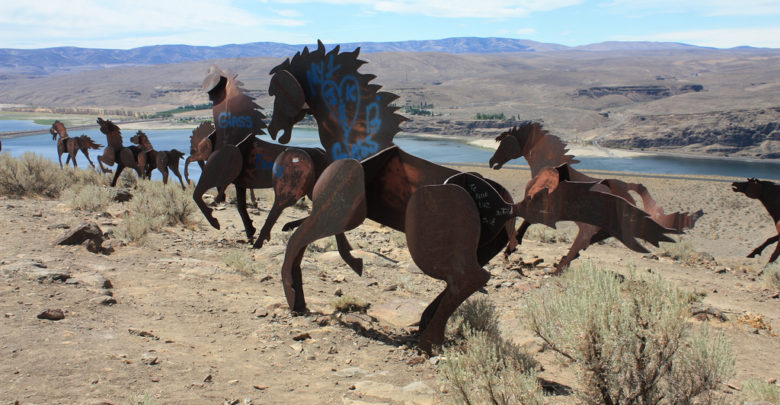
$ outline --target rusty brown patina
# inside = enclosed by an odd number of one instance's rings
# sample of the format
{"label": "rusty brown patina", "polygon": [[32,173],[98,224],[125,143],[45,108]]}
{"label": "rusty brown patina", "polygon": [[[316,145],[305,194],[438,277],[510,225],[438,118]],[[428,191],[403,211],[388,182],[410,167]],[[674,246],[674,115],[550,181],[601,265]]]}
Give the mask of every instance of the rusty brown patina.
{"label": "rusty brown patina", "polygon": [[[204,81],[203,87],[214,104],[215,132],[203,139],[213,138],[212,148],[192,197],[211,225],[219,229],[219,222],[212,214],[212,209],[205,204],[202,197],[206,190],[214,187],[222,193],[229,184],[235,185],[237,206],[245,228],[247,237],[251,240],[256,231],[246,209],[246,189],[273,188],[275,192],[274,202],[264,225],[254,243],[254,248],[260,248],[270,237],[271,230],[282,211],[307,195],[311,197],[314,181],[325,168],[327,161],[323,150],[319,148],[294,148],[261,140],[256,136],[264,134],[264,116],[252,97],[248,96],[234,74],[228,74],[214,67]],[[362,261],[351,256],[351,248],[342,232],[335,236],[343,258],[358,274],[362,274]]]}
{"label": "rusty brown patina", "polygon": [[780,186],[770,181],[762,180],[755,178],[748,178],[746,182],[736,182],[732,183],[732,191],[742,193],[750,198],[759,200],[769,213],[775,225],[777,235],[771,237],[752,251],[747,257],[752,258],[760,254],[767,247],[773,244],[777,243],[775,250],[770,256],[768,263],[775,262],[780,254]]}
{"label": "rusty brown patina", "polygon": [[[619,197],[603,193],[598,183],[577,183],[557,181],[554,188],[541,190],[534,196],[515,205],[507,191],[495,182],[433,163],[405,152],[392,142],[404,118],[396,113],[398,108],[390,104],[398,97],[380,90],[380,86],[370,83],[375,76],[357,72],[363,62],[357,58],[359,51],[341,53],[337,47],[328,53],[320,42],[314,51],[304,50],[273,69],[269,92],[275,99],[269,132],[284,142],[290,139],[294,124],[306,114],[312,114],[317,123],[321,142],[331,163],[315,183],[311,215],[302,222],[289,240],[282,269],[282,281],[288,304],[293,311],[306,311],[300,264],[307,245],[320,238],[353,229],[368,218],[406,234],[408,247],[415,264],[428,275],[446,282],[447,286],[426,308],[420,319],[421,348],[429,352],[433,345],[442,344],[446,322],[455,309],[470,295],[484,286],[491,275],[481,267],[510,244],[514,233],[513,220],[520,215],[535,219],[542,204],[557,208],[543,217],[544,223],[552,224],[560,220],[582,220],[607,229],[630,245],[636,236],[654,244],[665,239],[669,230],[655,223],[650,216]],[[618,217],[591,214],[585,210],[566,210],[566,205],[574,193],[584,194],[582,198],[601,210],[618,210],[626,214]],[[627,226],[625,220],[644,231],[631,234],[619,232]]]}
{"label": "rusty brown patina", "polygon": [[103,145],[98,144],[91,138],[85,134],[77,137],[70,137],[64,124],[57,119],[51,126],[50,131],[53,140],[57,139],[57,148],[59,164],[63,167],[61,159],[62,154],[66,152],[68,153],[65,164],[66,166],[71,160],[74,167],[78,167],[76,159],[78,152],[81,151],[87,159],[90,165],[95,169],[95,166],[89,155],[89,149],[101,149]]}
{"label": "rusty brown patina", "polygon": [[130,138],[131,142],[139,146],[142,149],[137,158],[137,162],[145,178],[150,178],[153,170],[156,169],[162,174],[163,179],[163,183],[167,185],[169,173],[169,169],[179,179],[182,189],[186,189],[179,170],[179,160],[184,157],[183,153],[175,149],[162,151],[158,151],[154,149],[148,136],[142,131],[138,130],[136,134]]}
{"label": "rusty brown patina", "polygon": [[142,177],[141,169],[138,165],[137,158],[142,149],[133,145],[124,147],[120,128],[110,120],[104,120],[98,116],[96,121],[100,126],[100,131],[106,135],[107,139],[107,145],[104,150],[102,155],[97,157],[100,167],[104,173],[111,171],[102,165],[112,166],[116,163],[117,167],[112,180],[111,187],[115,186],[117,181],[125,167],[133,168],[139,177]]}
{"label": "rusty brown patina", "polygon": [[[574,169],[570,166],[579,162],[571,155],[567,154],[566,144],[558,137],[550,134],[538,123],[530,122],[501,133],[496,139],[500,143],[496,151],[489,161],[490,168],[499,169],[510,160],[524,157],[530,166],[532,178],[526,188],[526,197],[533,197],[538,191],[553,184],[558,184],[561,180],[574,182],[599,183],[602,191],[624,199],[632,205],[638,206],[630,191],[637,193],[641,197],[643,210],[657,223],[677,234],[683,233],[684,229],[692,228],[699,217],[704,213],[700,210],[692,214],[684,212],[665,214],[663,208],[657,204],[644,185],[636,183],[627,183],[617,179],[600,179],[589,176]],[[607,230],[584,221],[574,221],[578,228],[578,233],[567,254],[555,266],[555,271],[560,272],[579,256],[579,252],[594,244],[604,240],[614,235]],[[518,230],[516,238],[521,244],[525,233],[532,223],[530,217],[525,219]],[[625,245],[638,252],[648,252],[640,244]],[[579,204],[576,199],[571,201],[571,210]],[[613,215],[605,212],[599,215]]]}

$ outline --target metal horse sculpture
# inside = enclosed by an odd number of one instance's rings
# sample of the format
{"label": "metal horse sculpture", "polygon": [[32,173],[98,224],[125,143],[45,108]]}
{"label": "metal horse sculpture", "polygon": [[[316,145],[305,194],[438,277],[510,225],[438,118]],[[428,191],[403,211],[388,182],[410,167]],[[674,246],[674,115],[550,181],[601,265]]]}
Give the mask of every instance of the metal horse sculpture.
{"label": "metal horse sculpture", "polygon": [[184,175],[185,179],[189,184],[188,167],[191,162],[197,162],[202,171],[206,162],[214,149],[214,136],[216,133],[214,125],[211,121],[205,121],[193,130],[190,139],[190,154],[185,161],[184,166]]}
{"label": "metal horse sculpture", "polygon": [[[380,86],[369,83],[375,76],[358,73],[356,69],[366,62],[357,59],[359,51],[339,53],[338,47],[327,53],[320,42],[318,48],[311,53],[307,48],[273,69],[269,92],[275,98],[274,111],[268,130],[273,138],[282,130],[281,141],[290,140],[293,125],[307,113],[312,114],[318,124],[320,140],[332,162],[314,185],[312,212],[289,238],[282,270],[282,281],[288,304],[295,311],[306,310],[300,264],[308,244],[320,238],[353,229],[368,218],[405,233],[412,258],[423,272],[447,283],[446,287],[424,311],[419,322],[421,348],[430,352],[432,345],[442,343],[447,319],[462,302],[486,283],[491,275],[481,267],[506,246],[512,235],[505,224],[518,216],[549,224],[562,220],[580,220],[608,228],[624,241],[639,237],[653,243],[666,239],[667,230],[656,223],[645,213],[620,198],[597,190],[598,184],[562,181],[515,206],[505,189],[496,183],[477,176],[435,164],[405,152],[391,142],[404,118],[396,114],[397,108],[389,105],[397,96],[379,90]],[[593,209],[619,211],[623,216],[604,215]]]}
{"label": "metal horse sculpture", "polygon": [[762,181],[755,178],[748,178],[746,182],[736,182],[732,183],[732,190],[735,192],[740,192],[753,199],[757,199],[762,203],[769,213],[775,224],[777,235],[769,238],[763,243],[752,251],[747,257],[752,258],[762,253],[763,249],[777,242],[777,245],[770,257],[768,263],[774,262],[780,255],[780,185],[774,183],[770,181]]}
{"label": "metal horse sculpture", "polygon": [[146,178],[150,178],[152,170],[156,169],[160,171],[162,175],[164,185],[168,182],[169,169],[179,179],[182,189],[186,189],[179,171],[179,161],[185,154],[175,149],[164,151],[158,151],[154,149],[147,135],[139,129],[136,134],[129,139],[142,149],[137,158],[138,165]]}
{"label": "metal horse sculpture", "polygon": [[115,186],[118,179],[125,167],[129,167],[135,170],[140,178],[143,176],[141,169],[138,165],[138,155],[142,150],[136,146],[130,146],[124,147],[120,128],[110,120],[104,120],[98,116],[96,121],[100,126],[100,131],[106,135],[108,144],[104,150],[103,154],[97,157],[101,169],[105,173],[110,171],[103,164],[110,166],[117,164],[117,168],[112,180],[111,187]]}
{"label": "metal horse sculpture", "polygon": [[[703,214],[701,210],[693,214],[676,212],[671,214],[665,214],[663,209],[657,204],[643,184],[628,183],[615,179],[599,179],[585,175],[569,166],[579,162],[569,155],[564,142],[558,137],[550,134],[538,123],[530,122],[519,127],[515,127],[499,135],[496,140],[501,143],[489,161],[489,165],[496,170],[500,169],[507,161],[524,156],[530,167],[532,177],[547,176],[578,182],[597,182],[607,187],[606,192],[622,198],[636,207],[637,203],[629,191],[633,191],[641,197],[643,209],[656,222],[666,228],[672,229],[674,233],[681,234],[685,228],[692,228],[699,217]],[[560,272],[579,256],[579,252],[594,244],[613,236],[605,229],[583,222],[576,222],[578,233],[568,253],[555,265],[555,273]],[[519,227],[516,237],[518,243],[522,243],[523,236],[531,224],[527,219]],[[536,190],[533,185],[545,182],[540,178],[529,183],[526,189],[526,196],[532,198]],[[630,248],[642,253],[648,252],[640,244]]]}
{"label": "metal horse sculpture", "polygon": [[[318,148],[293,148],[263,141],[254,136],[265,133],[264,115],[258,110],[259,106],[241,89],[233,74],[229,76],[216,68],[204,81],[204,87],[214,104],[213,113],[217,125],[215,129],[214,152],[210,154],[194,191],[193,198],[212,226],[219,229],[219,223],[201,197],[205,191],[215,186],[221,194],[230,183],[235,184],[237,206],[245,227],[247,237],[251,240],[255,231],[246,209],[246,188],[274,188],[275,198],[272,207],[258,237],[254,243],[254,248],[260,248],[265,241],[270,240],[270,231],[283,210],[307,195],[311,196],[314,182],[328,163],[323,150]],[[340,232],[336,237],[339,251],[342,257],[358,274],[362,274],[362,260],[351,256],[351,248],[344,234]]]}
{"label": "metal horse sculpture", "polygon": [[63,153],[68,152],[68,156],[65,163],[67,165],[69,161],[73,161],[73,166],[77,168],[76,156],[80,150],[83,153],[92,167],[96,167],[89,156],[89,149],[98,149],[104,146],[97,143],[87,135],[83,135],[76,137],[70,137],[64,124],[57,119],[51,126],[50,131],[53,140],[57,139],[57,148],[59,164],[63,167],[61,157]]}

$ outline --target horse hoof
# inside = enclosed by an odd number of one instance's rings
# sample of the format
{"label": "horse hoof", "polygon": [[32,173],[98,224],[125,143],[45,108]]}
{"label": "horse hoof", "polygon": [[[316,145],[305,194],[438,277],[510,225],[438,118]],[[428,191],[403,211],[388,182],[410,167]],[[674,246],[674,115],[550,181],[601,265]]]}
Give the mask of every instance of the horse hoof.
{"label": "horse hoof", "polygon": [[220,229],[220,225],[219,221],[215,218],[211,217],[213,218],[208,218],[209,223],[216,229],[218,230]]}

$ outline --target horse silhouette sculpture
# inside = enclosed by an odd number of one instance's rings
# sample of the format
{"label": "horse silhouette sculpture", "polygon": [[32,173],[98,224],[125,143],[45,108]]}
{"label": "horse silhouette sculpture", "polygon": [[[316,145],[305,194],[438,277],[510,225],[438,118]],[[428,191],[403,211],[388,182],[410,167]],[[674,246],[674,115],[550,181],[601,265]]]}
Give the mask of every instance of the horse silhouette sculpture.
{"label": "horse silhouette sculpture", "polygon": [[[558,137],[550,134],[538,123],[530,122],[521,126],[513,128],[500,134],[496,139],[500,143],[496,151],[489,161],[490,167],[497,170],[510,160],[524,157],[529,164],[533,180],[526,186],[526,197],[532,198],[540,188],[537,184],[544,184],[546,177],[554,177],[556,182],[561,180],[594,183],[598,183],[606,187],[603,191],[622,198],[634,206],[638,205],[629,191],[637,193],[642,199],[643,210],[657,223],[677,234],[682,234],[684,229],[693,227],[697,219],[704,213],[700,210],[693,214],[676,212],[671,214],[665,214],[642,184],[625,182],[615,179],[600,179],[588,176],[574,169],[570,166],[579,162],[569,155],[564,142]],[[578,233],[567,254],[555,266],[555,273],[560,272],[579,256],[579,252],[594,244],[613,236],[607,230],[586,222],[574,221],[578,228]],[[526,219],[517,230],[516,240],[520,243],[532,222]],[[638,245],[626,246],[638,252],[647,253],[647,249]]]}
{"label": "horse silhouette sculpture", "polygon": [[[421,348],[429,352],[434,344],[442,344],[447,319],[462,302],[486,283],[491,275],[481,267],[505,247],[515,230],[505,224],[519,216],[549,224],[562,220],[584,221],[608,229],[627,243],[636,236],[652,243],[668,239],[664,234],[669,231],[656,223],[645,213],[621,198],[600,191],[598,183],[560,181],[552,187],[518,204],[512,204],[508,191],[495,182],[433,163],[405,152],[391,142],[404,119],[390,103],[398,97],[393,94],[379,91],[380,86],[369,83],[376,76],[358,73],[358,68],[366,62],[357,59],[359,51],[339,53],[339,46],[327,53],[321,41],[313,53],[306,48],[273,69],[268,93],[274,97],[274,111],[269,127],[270,135],[286,142],[291,137],[293,125],[307,113],[312,114],[318,125],[320,139],[331,162],[314,185],[312,213],[300,225],[289,239],[282,269],[282,282],[288,304],[293,311],[306,310],[300,264],[308,244],[320,238],[353,229],[368,218],[406,234],[408,248],[415,263],[427,275],[446,282],[446,287],[423,312],[419,325]],[[622,216],[606,216],[591,212],[591,207],[621,212]]]}
{"label": "horse silhouette sculpture", "polygon": [[[235,185],[237,207],[244,224],[246,234],[250,241],[256,231],[246,209],[246,188],[273,188],[275,195],[274,202],[263,227],[254,243],[254,248],[260,248],[265,241],[270,240],[270,232],[282,211],[307,195],[311,196],[314,182],[327,164],[324,150],[317,148],[293,148],[260,140],[255,135],[264,134],[264,116],[259,110],[259,106],[240,87],[235,75],[229,75],[214,67],[212,72],[204,81],[204,88],[214,104],[213,113],[216,125],[213,144],[213,151],[209,156],[193,194],[193,198],[211,225],[218,229],[220,224],[202,198],[205,191],[215,186],[221,194],[230,183]],[[336,235],[338,249],[342,257],[356,273],[362,274],[362,260],[351,256],[351,248],[343,232]]]}
{"label": "horse silhouette sculpture", "polygon": [[767,247],[774,243],[778,244],[769,259],[768,263],[774,262],[780,255],[780,215],[780,185],[774,183],[770,181],[764,181],[753,178],[748,178],[746,182],[736,182],[732,183],[732,191],[744,194],[750,198],[759,200],[769,213],[773,220],[776,228],[777,235],[769,238],[762,244],[753,250],[747,257],[752,258],[759,254]]}
{"label": "horse silhouette sculpture", "polygon": [[153,170],[156,169],[161,172],[163,179],[163,183],[167,184],[169,173],[169,169],[179,179],[182,189],[186,189],[179,171],[179,160],[184,157],[183,153],[175,149],[164,151],[158,151],[154,149],[147,135],[139,129],[136,134],[130,138],[131,142],[139,146],[142,149],[137,158],[137,162],[143,173],[145,178],[150,178]]}
{"label": "horse silhouette sculpture", "polygon": [[104,120],[98,116],[96,121],[100,126],[100,131],[106,135],[107,139],[107,144],[102,155],[97,157],[100,167],[104,173],[111,171],[102,165],[113,166],[116,162],[117,168],[112,180],[111,187],[115,186],[117,181],[125,167],[129,167],[135,170],[139,178],[144,176],[138,163],[138,155],[142,150],[138,147],[133,145],[124,147],[120,128],[110,120]]}
{"label": "horse silhouette sculpture", "polygon": [[202,171],[206,161],[214,150],[214,138],[216,134],[216,129],[212,121],[205,121],[193,130],[190,139],[190,154],[185,161],[184,166],[184,174],[185,180],[189,183],[188,167],[191,162],[197,162]]}
{"label": "horse silhouette sculpture", "polygon": [[70,137],[64,124],[57,119],[51,126],[50,131],[53,140],[57,139],[57,148],[59,164],[63,167],[61,159],[62,154],[66,152],[68,153],[65,164],[66,166],[71,160],[74,167],[78,167],[76,157],[79,151],[83,153],[92,167],[96,168],[89,156],[89,149],[101,149],[103,145],[98,144],[87,135],[83,135],[76,137]]}

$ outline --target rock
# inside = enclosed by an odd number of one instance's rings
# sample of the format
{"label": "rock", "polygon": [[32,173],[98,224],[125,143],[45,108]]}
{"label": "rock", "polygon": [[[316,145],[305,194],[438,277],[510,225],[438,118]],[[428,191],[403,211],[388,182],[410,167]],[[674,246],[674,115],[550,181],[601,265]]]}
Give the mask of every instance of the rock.
{"label": "rock", "polygon": [[256,317],[261,318],[267,317],[269,313],[267,309],[261,307],[254,310],[253,313]]}
{"label": "rock", "polygon": [[54,245],[81,245],[86,243],[88,250],[95,252],[99,251],[102,246],[104,239],[103,233],[97,224],[93,223],[82,223],[73,230],[67,232],[55,241]]}
{"label": "rock", "polygon": [[155,365],[159,364],[159,359],[157,355],[153,352],[147,352],[142,355],[141,360],[143,364],[150,365]]}
{"label": "rock", "polygon": [[123,188],[119,188],[115,190],[116,192],[115,196],[114,196],[113,200],[117,202],[126,202],[133,198],[133,196],[129,189]]}
{"label": "rock", "polygon": [[415,356],[417,357],[412,357],[411,359],[407,361],[407,365],[411,365],[412,366],[421,364],[425,363],[426,359],[425,356]]}
{"label": "rock", "polygon": [[413,325],[419,321],[419,317],[428,304],[420,300],[408,299],[397,299],[391,301],[372,305],[366,313],[375,318],[380,322],[398,328],[408,327]]}
{"label": "rock", "polygon": [[100,296],[90,299],[90,302],[94,304],[108,306],[112,305],[117,304],[117,303],[116,299],[110,296]]}
{"label": "rock", "polygon": [[58,223],[60,224],[55,224],[47,226],[48,231],[49,230],[60,229],[70,229],[70,227],[68,224],[62,223]]}
{"label": "rock", "polygon": [[103,276],[97,273],[89,273],[83,272],[79,273],[73,274],[71,279],[75,282],[79,284],[97,289],[112,289],[113,285],[111,281],[107,279]]}
{"label": "rock", "polygon": [[50,320],[55,321],[61,320],[65,318],[64,312],[60,309],[48,309],[37,315],[38,319]]}
{"label": "rock", "polygon": [[293,336],[293,340],[297,341],[301,341],[306,340],[311,338],[311,335],[307,332],[301,332],[303,333],[298,333]]}

